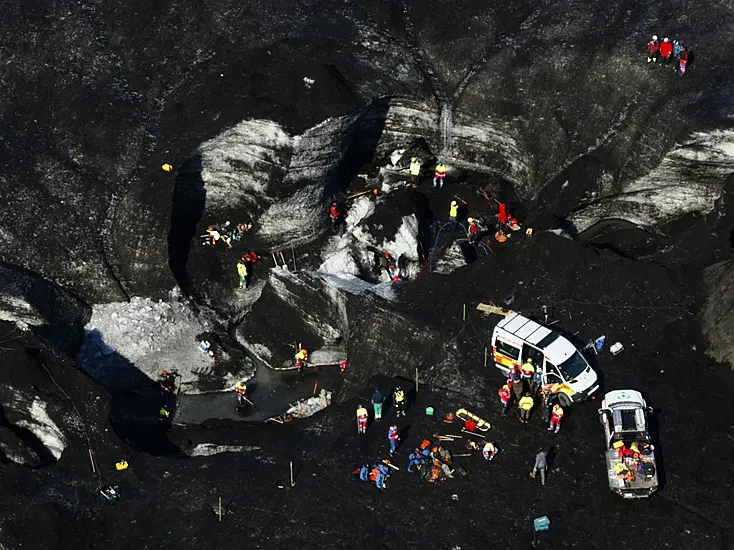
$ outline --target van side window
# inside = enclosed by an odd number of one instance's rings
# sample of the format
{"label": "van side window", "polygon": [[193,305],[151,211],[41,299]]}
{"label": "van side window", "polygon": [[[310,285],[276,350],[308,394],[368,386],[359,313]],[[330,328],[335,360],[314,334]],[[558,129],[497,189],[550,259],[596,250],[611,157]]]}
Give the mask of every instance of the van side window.
{"label": "van side window", "polygon": [[509,344],[497,339],[496,342],[496,348],[498,352],[513,359],[514,360],[518,360],[520,355],[520,350],[514,347]]}

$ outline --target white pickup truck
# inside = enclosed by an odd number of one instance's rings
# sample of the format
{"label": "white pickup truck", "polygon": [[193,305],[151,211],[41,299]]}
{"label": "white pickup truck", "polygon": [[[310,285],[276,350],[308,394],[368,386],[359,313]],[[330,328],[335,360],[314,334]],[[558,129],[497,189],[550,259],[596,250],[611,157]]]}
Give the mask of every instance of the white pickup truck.
{"label": "white pickup truck", "polygon": [[647,414],[653,410],[648,407],[640,392],[633,390],[617,390],[606,393],[599,412],[599,418],[604,430],[608,479],[610,488],[624,498],[645,498],[657,490],[658,486],[657,466],[648,428]]}

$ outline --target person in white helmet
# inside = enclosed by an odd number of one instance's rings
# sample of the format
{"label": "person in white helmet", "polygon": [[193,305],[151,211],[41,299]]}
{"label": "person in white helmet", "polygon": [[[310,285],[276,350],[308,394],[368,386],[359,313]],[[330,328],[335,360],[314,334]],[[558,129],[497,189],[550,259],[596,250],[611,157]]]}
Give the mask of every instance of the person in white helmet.
{"label": "person in white helmet", "polygon": [[450,206],[449,217],[449,221],[455,223],[453,224],[457,223],[459,206],[456,200],[452,200]]}
{"label": "person in white helmet", "polygon": [[669,63],[672,56],[673,46],[671,41],[666,37],[660,45],[659,51],[663,63],[667,66]]}
{"label": "person in white helmet", "polygon": [[658,39],[657,35],[653,35],[651,41],[647,45],[647,63],[652,63],[650,62],[656,63],[658,58],[660,47],[660,43]]}

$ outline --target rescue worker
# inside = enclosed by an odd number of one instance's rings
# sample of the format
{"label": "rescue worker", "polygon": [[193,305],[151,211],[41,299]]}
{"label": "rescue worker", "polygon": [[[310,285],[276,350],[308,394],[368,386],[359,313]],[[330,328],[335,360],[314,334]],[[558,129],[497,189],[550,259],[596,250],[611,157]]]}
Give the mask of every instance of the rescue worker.
{"label": "rescue worker", "polygon": [[449,217],[449,221],[454,223],[455,224],[457,223],[458,219],[458,212],[459,208],[458,204],[456,200],[452,200],[450,204]]}
{"label": "rescue worker", "polygon": [[330,207],[329,211],[330,215],[332,230],[337,230],[340,223],[341,214],[339,210],[336,202],[333,202]]}
{"label": "rescue worker", "polygon": [[390,449],[389,454],[392,456],[396,451],[398,444],[400,440],[398,429],[396,425],[390,425],[388,432],[388,437],[390,445]]}
{"label": "rescue worker", "polygon": [[412,157],[409,170],[411,177],[411,181],[413,185],[419,185],[419,179],[421,168],[421,164],[420,160],[416,157]]}
{"label": "rescue worker", "polygon": [[366,434],[367,427],[368,413],[367,409],[362,405],[360,404],[356,412],[357,416],[358,432],[360,434]]}
{"label": "rescue worker", "polygon": [[380,421],[382,414],[382,409],[384,398],[380,391],[376,388],[373,394],[371,399],[374,413],[374,417],[376,421]]}
{"label": "rescue worker", "polygon": [[377,472],[376,479],[376,485],[378,489],[386,489],[385,483],[386,479],[390,476],[390,472],[388,466],[384,464],[379,464],[376,468]]}
{"label": "rescue worker", "polygon": [[248,272],[246,263],[244,259],[240,259],[237,263],[237,270],[239,278],[239,288],[247,288],[247,280]]}
{"label": "rescue worker", "polygon": [[308,352],[304,347],[297,352],[295,356],[296,365],[299,372],[302,372],[308,361]]}
{"label": "rescue worker", "polygon": [[505,243],[508,238],[508,234],[506,234],[501,228],[496,231],[494,236],[496,241],[500,243]]}
{"label": "rescue worker", "polygon": [[508,385],[506,384],[501,387],[498,393],[499,393],[500,401],[503,407],[502,416],[506,416],[510,401],[512,393]]}
{"label": "rescue worker", "polygon": [[446,174],[446,167],[440,159],[435,169],[433,184],[434,190],[439,183],[442,190]]}
{"label": "rescue worker", "polygon": [[507,223],[508,217],[506,203],[498,203],[498,215],[497,224],[498,228],[500,228]]}
{"label": "rescue worker", "polygon": [[424,458],[421,453],[419,449],[416,448],[413,453],[409,454],[409,462],[407,470],[409,474],[413,472],[413,471],[420,470],[422,466]]}
{"label": "rescue worker", "polygon": [[380,266],[387,272],[389,279],[394,281],[397,280],[398,276],[395,272],[391,256],[390,256],[389,252],[384,252],[380,260]]}
{"label": "rescue worker", "polygon": [[401,280],[407,280],[408,276],[407,268],[408,262],[407,256],[402,252],[398,258],[398,278]]}
{"label": "rescue worker", "polygon": [[553,431],[553,429],[555,433],[558,433],[560,429],[561,420],[564,414],[563,409],[560,404],[555,404],[553,407],[549,426],[547,431]]}
{"label": "rescue worker", "polygon": [[359,469],[359,474],[360,480],[365,481],[369,481],[369,479],[370,469],[368,465],[364,465]]}
{"label": "rescue worker", "polygon": [[521,375],[519,367],[515,366],[509,373],[509,379],[513,393],[514,393],[515,397],[518,402],[522,396],[524,388],[524,382]]}
{"label": "rescue worker", "polygon": [[667,66],[671,58],[672,54],[673,48],[672,44],[667,37],[665,37],[659,47],[659,52],[664,64]]}
{"label": "rescue worker", "polygon": [[530,417],[531,411],[534,405],[534,401],[532,397],[526,392],[520,400],[518,404],[520,419],[521,422],[527,424]]}
{"label": "rescue worker", "polygon": [[659,52],[660,44],[656,35],[653,35],[651,41],[647,45],[647,63],[653,62],[653,63],[657,62]]}
{"label": "rescue worker", "polygon": [[537,395],[542,387],[542,373],[540,367],[534,371],[530,384],[531,393],[533,396]]}
{"label": "rescue worker", "polygon": [[493,443],[487,442],[484,446],[482,451],[483,457],[484,455],[485,460],[491,461],[495,457],[499,450]]}
{"label": "rescue worker", "polygon": [[521,374],[524,381],[530,384],[534,375],[535,369],[533,362],[531,358],[527,358],[521,367]]}
{"label": "rescue worker", "polygon": [[468,218],[467,221],[469,224],[469,226],[467,234],[468,242],[473,245],[476,244],[479,234],[479,227],[475,219],[471,218]]}
{"label": "rescue worker", "polygon": [[162,418],[167,418],[170,416],[170,412],[167,410],[165,406],[159,410],[159,414],[160,414]]}
{"label": "rescue worker", "polygon": [[246,395],[247,387],[244,381],[239,381],[232,387],[236,392],[236,394],[239,407],[244,404],[245,397]]}
{"label": "rescue worker", "polygon": [[549,422],[551,413],[551,409],[553,404],[554,396],[549,389],[541,388],[542,404],[542,418],[544,422]]}
{"label": "rescue worker", "polygon": [[535,479],[538,472],[540,472],[542,485],[545,485],[546,480],[547,460],[547,452],[542,449],[536,455],[534,466],[530,474],[531,478]]}
{"label": "rescue worker", "polygon": [[161,382],[160,383],[161,389],[164,394],[173,394],[175,387],[175,379],[178,373],[174,372],[168,372],[167,370],[163,370],[160,375]]}
{"label": "rescue worker", "polygon": [[406,406],[405,399],[405,394],[401,387],[399,386],[395,388],[393,396],[394,403],[396,410],[396,416],[401,416],[405,417]]}
{"label": "rescue worker", "polygon": [[232,227],[228,234],[229,239],[238,242],[242,239],[242,235],[251,228],[251,224],[240,223]]}

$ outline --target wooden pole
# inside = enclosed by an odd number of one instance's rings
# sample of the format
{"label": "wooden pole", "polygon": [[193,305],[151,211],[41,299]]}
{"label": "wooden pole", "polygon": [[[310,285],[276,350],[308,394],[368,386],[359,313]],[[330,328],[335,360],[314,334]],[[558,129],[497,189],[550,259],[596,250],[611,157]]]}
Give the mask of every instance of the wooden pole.
{"label": "wooden pole", "polygon": [[91,464],[93,473],[96,473],[95,464],[94,465],[94,460],[91,448],[88,449]]}
{"label": "wooden pole", "polygon": [[463,321],[467,320],[466,319],[466,304],[464,304],[463,307]]}
{"label": "wooden pole", "polygon": [[219,522],[221,522],[222,516],[222,500],[220,496],[219,498],[219,503],[218,510]]}
{"label": "wooden pole", "polygon": [[485,347],[484,350],[484,365],[485,369],[487,367],[488,351],[487,347]]}
{"label": "wooden pole", "polygon": [[419,383],[419,372],[418,368],[416,368],[415,379],[415,389],[416,393],[418,393]]}
{"label": "wooden pole", "polygon": [[293,473],[293,464],[291,460],[290,465],[290,485],[292,488],[295,484]]}
{"label": "wooden pole", "polygon": [[296,259],[294,249],[294,247],[292,247],[292,254],[294,265],[294,272],[298,271],[297,270]]}
{"label": "wooden pole", "polygon": [[317,391],[318,383],[318,381],[315,381],[313,389],[313,396],[315,396]]}

